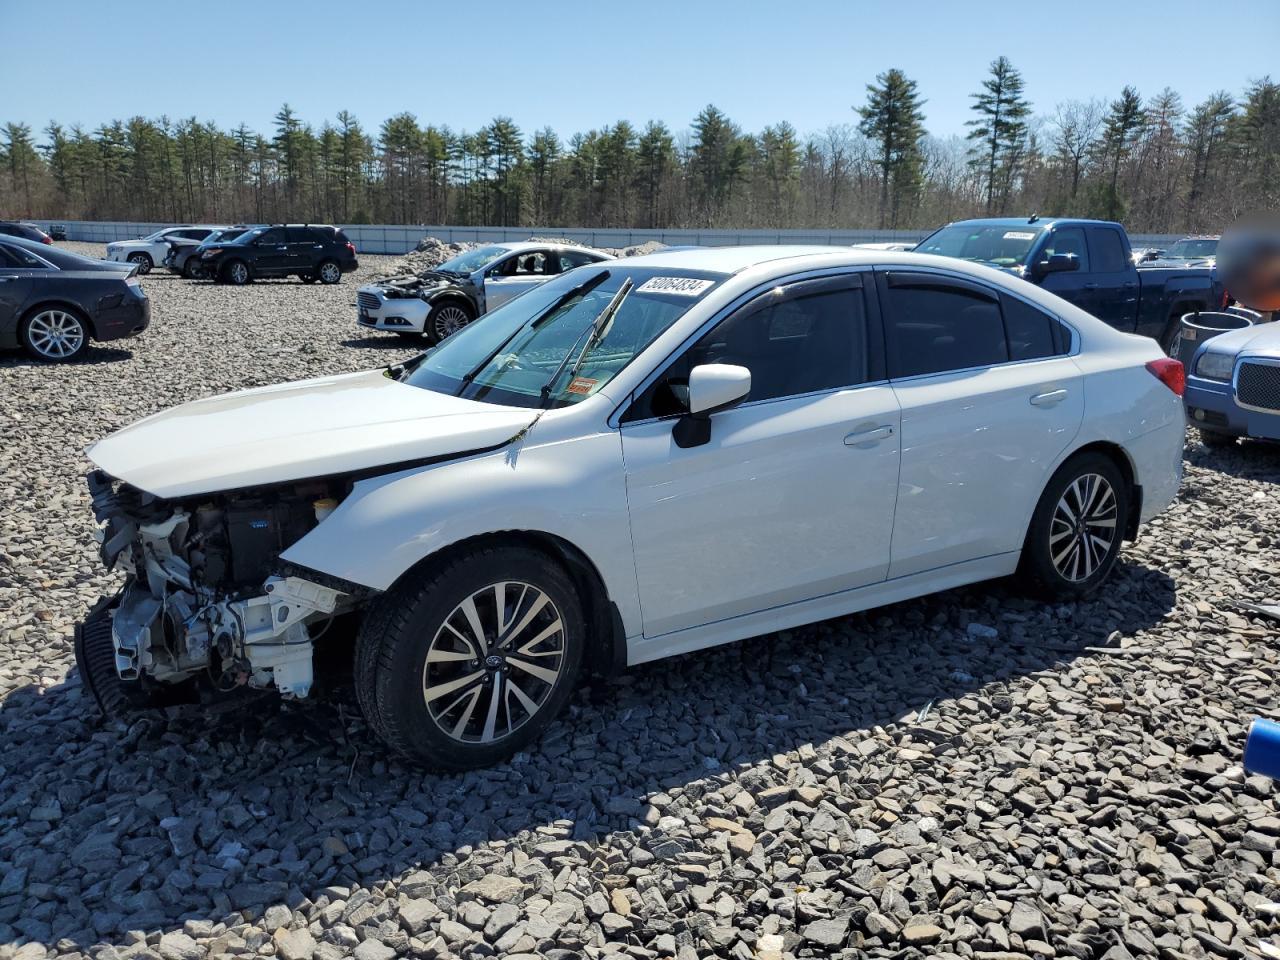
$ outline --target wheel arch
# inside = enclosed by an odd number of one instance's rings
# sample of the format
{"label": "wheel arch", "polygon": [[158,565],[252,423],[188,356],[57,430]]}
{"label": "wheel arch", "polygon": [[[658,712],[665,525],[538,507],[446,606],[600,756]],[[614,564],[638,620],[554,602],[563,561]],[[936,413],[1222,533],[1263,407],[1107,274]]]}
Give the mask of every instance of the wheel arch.
{"label": "wheel arch", "polygon": [[464,309],[473,320],[479,316],[476,304],[464,293],[452,290],[446,290],[428,300],[429,312],[447,303],[455,303]]}
{"label": "wheel arch", "polygon": [[583,667],[593,673],[607,676],[621,671],[627,663],[625,630],[619,610],[608,592],[604,579],[596,565],[582,549],[562,536],[543,531],[514,529],[477,534],[453,542],[425,556],[402,574],[395,583],[416,577],[424,568],[444,562],[456,555],[484,547],[517,546],[535,550],[561,565],[569,574],[581,600],[589,634],[584,653]]}

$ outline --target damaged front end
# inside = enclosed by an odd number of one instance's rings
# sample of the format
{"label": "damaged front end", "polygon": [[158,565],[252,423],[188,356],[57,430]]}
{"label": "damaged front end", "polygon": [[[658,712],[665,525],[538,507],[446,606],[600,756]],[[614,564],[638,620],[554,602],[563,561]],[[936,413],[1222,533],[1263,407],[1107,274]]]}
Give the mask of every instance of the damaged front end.
{"label": "damaged front end", "polygon": [[269,489],[165,501],[97,470],[89,475],[88,483],[101,538],[101,557],[107,568],[126,572],[127,580],[119,595],[98,605],[77,632],[76,649],[81,673],[105,712],[137,692],[126,687],[156,690],[204,677],[216,689],[274,686],[285,697],[307,697],[312,684],[313,642],[333,618],[358,606],[363,588],[314,573],[322,583],[280,561],[280,554],[325,519],[345,491],[326,481],[295,483]]}

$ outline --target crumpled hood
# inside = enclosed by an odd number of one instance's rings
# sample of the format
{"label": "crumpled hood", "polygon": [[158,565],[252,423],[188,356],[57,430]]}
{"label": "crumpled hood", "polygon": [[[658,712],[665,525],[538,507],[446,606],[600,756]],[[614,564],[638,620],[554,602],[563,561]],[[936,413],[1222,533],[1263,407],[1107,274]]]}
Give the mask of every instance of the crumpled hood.
{"label": "crumpled hood", "polygon": [[87,456],[109,475],[163,498],[175,498],[344,473],[472,452],[504,444],[532,422],[538,411],[461,399],[396,382],[379,370],[235,392],[190,402],[143,419],[88,447]]}
{"label": "crumpled hood", "polygon": [[1280,357],[1280,322],[1267,322],[1219,334],[1208,341],[1209,349],[1216,353],[1225,353],[1236,354],[1247,353],[1251,355]]}

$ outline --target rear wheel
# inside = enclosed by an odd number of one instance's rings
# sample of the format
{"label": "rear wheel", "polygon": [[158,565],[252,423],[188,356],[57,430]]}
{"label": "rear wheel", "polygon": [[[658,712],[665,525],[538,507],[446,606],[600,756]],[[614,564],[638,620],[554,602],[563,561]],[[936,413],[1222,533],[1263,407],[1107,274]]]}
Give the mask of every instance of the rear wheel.
{"label": "rear wheel", "polygon": [[1018,572],[1021,580],[1032,592],[1050,599],[1073,599],[1083,597],[1098,587],[1114,568],[1128,520],[1130,506],[1127,482],[1113,461],[1102,453],[1088,452],[1071,458],[1052,476],[1036,508],[1025,540]]}
{"label": "rear wheel", "polygon": [[60,307],[48,307],[38,309],[28,316],[22,325],[21,336],[23,347],[34,358],[49,362],[67,362],[79,356],[87,349],[89,338],[87,324],[76,312]]}
{"label": "rear wheel", "polygon": [[435,565],[383,595],[365,618],[357,641],[355,683],[360,704],[373,729],[397,752],[433,767],[458,770],[494,764],[537,738],[564,707],[577,681],[585,638],[581,602],[567,573],[547,555],[524,547],[480,547]]}
{"label": "rear wheel", "polygon": [[471,312],[459,302],[451,299],[437,305],[431,311],[426,321],[425,332],[429,343],[436,344],[471,322],[474,318]]}
{"label": "rear wheel", "polygon": [[338,263],[332,260],[328,260],[320,263],[317,273],[321,282],[327,285],[337,284],[341,279],[342,274]]}
{"label": "rear wheel", "polygon": [[137,271],[139,275],[145,275],[150,273],[154,265],[151,256],[144,252],[131,253],[126,260],[137,267]]}

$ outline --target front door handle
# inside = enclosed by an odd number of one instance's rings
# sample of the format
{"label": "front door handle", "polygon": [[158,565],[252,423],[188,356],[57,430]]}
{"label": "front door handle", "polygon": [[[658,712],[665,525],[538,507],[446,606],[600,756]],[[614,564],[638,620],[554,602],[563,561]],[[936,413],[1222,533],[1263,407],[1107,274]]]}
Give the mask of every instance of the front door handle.
{"label": "front door handle", "polygon": [[1063,400],[1067,397],[1068,393],[1066,389],[1058,389],[1034,395],[1030,398],[1030,402],[1033,406],[1042,407],[1050,407],[1055,405]]}
{"label": "front door handle", "polygon": [[844,445],[855,446],[877,443],[893,436],[894,428],[890,425],[883,425],[871,429],[850,433],[844,439]]}
{"label": "front door handle", "polygon": [[1083,289],[1088,290],[1095,290],[1098,288],[1098,284],[1094,282],[1091,282],[1083,284]]}

